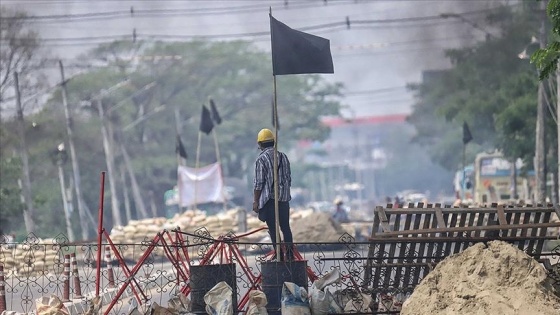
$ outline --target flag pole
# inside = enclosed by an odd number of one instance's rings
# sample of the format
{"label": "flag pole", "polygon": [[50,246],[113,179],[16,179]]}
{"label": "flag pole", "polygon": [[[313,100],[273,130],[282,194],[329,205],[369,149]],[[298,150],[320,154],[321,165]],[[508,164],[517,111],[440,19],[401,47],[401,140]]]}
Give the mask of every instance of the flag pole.
{"label": "flag pole", "polygon": [[[223,175],[221,159],[217,135],[215,128],[213,128],[212,133],[213,131],[213,135],[215,147],[216,159],[220,169],[220,174],[222,181],[222,183],[224,183],[224,179]],[[227,209],[226,204],[226,201],[224,191],[224,187],[222,186],[221,194],[223,199],[223,207],[224,213]]]}
{"label": "flag pole", "polygon": [[195,171],[194,188],[194,207],[193,211],[197,209],[197,189],[198,181],[199,161],[200,150],[201,136],[201,131],[199,131],[198,134],[198,139],[196,155]]}
{"label": "flag pole", "polygon": [[278,115],[277,106],[277,98],[276,77],[277,76],[273,75],[273,83],[274,105],[274,127],[275,133],[274,152],[273,167],[274,189],[275,222],[276,238],[276,246],[275,250],[278,261],[282,261],[280,247],[279,217],[279,208],[278,199],[279,195],[278,186],[278,142],[277,113]]}
{"label": "flag pole", "polygon": [[[278,261],[282,261],[280,247],[279,216],[279,208],[278,199],[279,195],[278,188],[278,129],[277,123],[278,121],[277,100],[277,91],[276,76],[273,72],[273,91],[274,101],[273,103],[274,127],[275,134],[274,149],[273,170],[274,186],[275,226],[276,234],[276,246],[275,250]],[[271,42],[273,42],[273,33],[271,27]],[[269,6],[269,13],[272,17],[272,10]]]}

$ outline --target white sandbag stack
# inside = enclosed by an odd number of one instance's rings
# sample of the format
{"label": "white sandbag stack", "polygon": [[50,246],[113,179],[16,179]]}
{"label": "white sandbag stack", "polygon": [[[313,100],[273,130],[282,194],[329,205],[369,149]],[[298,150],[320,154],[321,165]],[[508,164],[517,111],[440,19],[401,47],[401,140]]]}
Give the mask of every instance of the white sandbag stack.
{"label": "white sandbag stack", "polygon": [[44,239],[35,244],[17,244],[12,247],[0,246],[0,257],[3,257],[1,262],[4,266],[4,271],[6,278],[13,275],[24,276],[38,276],[56,272],[62,265],[63,258],[59,257],[58,252],[55,248],[53,239]]}

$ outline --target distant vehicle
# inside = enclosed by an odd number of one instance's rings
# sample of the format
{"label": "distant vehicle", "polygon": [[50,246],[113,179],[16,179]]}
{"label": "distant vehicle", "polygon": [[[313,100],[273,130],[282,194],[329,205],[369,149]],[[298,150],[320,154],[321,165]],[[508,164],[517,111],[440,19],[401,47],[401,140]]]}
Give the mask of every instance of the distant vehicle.
{"label": "distant vehicle", "polygon": [[[515,173],[516,175],[515,186],[513,177],[514,171],[514,165],[504,157],[502,153],[496,151],[492,153],[484,152],[476,155],[474,163],[465,167],[464,170],[457,171],[454,180],[454,186],[457,197],[466,200],[471,200],[479,204],[484,204],[510,202],[514,202],[518,200],[532,200],[535,187],[535,175],[533,170],[524,170],[523,163],[519,159],[515,164]],[[518,194],[514,197],[514,188]]]}

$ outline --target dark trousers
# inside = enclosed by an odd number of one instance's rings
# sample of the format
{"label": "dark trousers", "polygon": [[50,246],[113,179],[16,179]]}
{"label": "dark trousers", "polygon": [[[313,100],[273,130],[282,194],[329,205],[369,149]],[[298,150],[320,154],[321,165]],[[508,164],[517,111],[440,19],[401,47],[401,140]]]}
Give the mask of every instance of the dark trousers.
{"label": "dark trousers", "polygon": [[[289,202],[284,202],[278,201],[279,222],[279,226],[283,236],[284,241],[289,248],[291,248],[293,242],[293,238],[291,230],[289,223],[289,215],[290,207]],[[274,215],[275,213],[275,202],[273,199],[269,199],[260,211],[261,212],[265,212],[266,216],[265,221],[267,225],[269,232],[270,237],[273,244],[274,248],[276,248],[276,228]]]}

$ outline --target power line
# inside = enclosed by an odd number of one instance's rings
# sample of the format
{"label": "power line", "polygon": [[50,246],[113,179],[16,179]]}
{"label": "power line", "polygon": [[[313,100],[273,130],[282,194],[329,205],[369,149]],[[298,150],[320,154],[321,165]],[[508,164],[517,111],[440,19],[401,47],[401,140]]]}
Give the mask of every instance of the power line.
{"label": "power line", "polygon": [[[12,19],[20,19],[35,23],[59,23],[114,19],[152,17],[166,17],[179,15],[186,16],[223,15],[242,13],[254,13],[266,11],[273,8],[279,10],[312,8],[320,6],[325,8],[324,1],[307,3],[301,2],[282,4],[265,4],[224,7],[225,6],[214,7],[183,9],[141,9],[137,10],[132,6],[127,10],[123,10],[75,14],[37,15],[22,17],[2,17],[7,20]],[[503,7],[501,6],[480,10],[463,12],[459,15],[472,15],[484,13]],[[360,4],[360,2],[340,0],[339,1],[327,3],[329,7],[336,5],[351,5]],[[418,17],[406,18],[390,19],[386,20],[387,23],[396,22],[406,22],[406,20],[415,21]],[[518,3],[504,5],[511,7],[521,5]]]}
{"label": "power line", "polygon": [[[147,17],[167,17],[176,15],[189,16],[214,15],[222,15],[240,13],[267,12],[270,8],[279,9],[296,9],[311,8],[319,6],[324,6],[323,1],[310,3],[300,2],[284,4],[259,4],[225,7],[227,6],[184,9],[135,9],[132,5],[129,10],[122,10],[103,12],[76,14],[48,15],[19,17],[22,19],[36,23],[50,23],[54,22],[59,23],[83,21],[118,19],[121,18]],[[340,0],[329,5],[341,5],[356,4],[356,1],[346,0]],[[6,17],[6,19],[14,19],[14,17]]]}
{"label": "power line", "polygon": [[[351,29],[354,24],[362,27],[367,26],[383,24],[389,24],[401,22],[405,23],[446,20],[439,15],[416,17],[410,17],[399,19],[387,19],[357,20],[352,21],[348,18],[342,21],[321,24],[310,26],[299,27],[298,30],[303,31],[317,31],[330,32],[343,29]],[[137,40],[145,38],[150,39],[218,39],[240,38],[253,37],[269,36],[271,32],[267,31],[223,34],[191,35],[148,34],[136,33]],[[123,39],[132,38],[132,35],[114,35],[82,37],[66,38],[39,38],[38,40],[42,42],[62,42],[75,41],[80,42],[87,41],[109,41]],[[25,38],[13,38],[18,40],[25,41]],[[6,41],[9,39],[1,39],[1,41]],[[408,26],[420,26],[418,24]]]}

